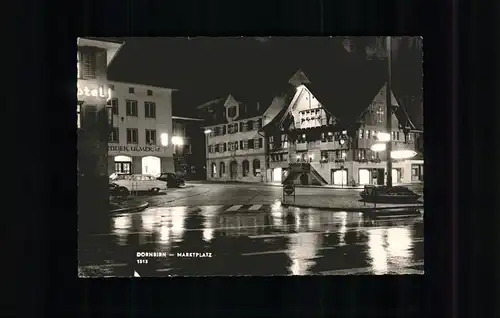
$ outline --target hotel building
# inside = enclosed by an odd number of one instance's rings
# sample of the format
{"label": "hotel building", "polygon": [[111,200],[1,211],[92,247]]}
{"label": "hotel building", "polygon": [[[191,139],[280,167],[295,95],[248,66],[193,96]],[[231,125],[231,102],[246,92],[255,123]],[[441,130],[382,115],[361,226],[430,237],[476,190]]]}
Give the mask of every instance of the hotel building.
{"label": "hotel building", "polygon": [[124,43],[122,42],[104,40],[99,38],[77,38],[77,80],[76,95],[77,99],[76,112],[77,140],[77,167],[78,199],[79,211],[85,215],[92,214],[92,211],[101,211],[108,206],[108,188],[107,159],[108,137],[110,129],[111,118],[108,113],[107,102],[110,96],[107,78],[107,69],[110,64]]}
{"label": "hotel building", "polygon": [[109,85],[111,97],[107,104],[112,109],[113,125],[109,136],[108,157],[108,173],[127,174],[131,173],[157,175],[163,172],[174,172],[174,158],[173,154],[174,148],[173,142],[178,141],[173,137],[172,124],[172,93],[174,89],[150,86],[133,83],[110,81]]}
{"label": "hotel building", "polygon": [[[282,182],[286,179],[297,184],[309,184],[324,185],[329,184],[354,186],[371,184],[380,185],[386,183],[386,152],[373,145],[380,143],[378,137],[385,133],[387,108],[385,102],[386,86],[381,82],[377,88],[373,83],[371,100],[364,100],[358,96],[353,96],[351,105],[340,105],[333,99],[326,100],[327,96],[331,96],[328,85],[322,87],[311,84],[305,73],[300,70],[289,80],[290,87],[289,92],[282,97],[283,106],[278,115],[266,122],[261,131],[265,134],[269,159],[268,182]],[[392,179],[394,184],[417,182],[423,181],[422,131],[416,129],[405,110],[391,91],[393,115],[389,142],[392,142]],[[411,158],[403,157],[409,153]]]}

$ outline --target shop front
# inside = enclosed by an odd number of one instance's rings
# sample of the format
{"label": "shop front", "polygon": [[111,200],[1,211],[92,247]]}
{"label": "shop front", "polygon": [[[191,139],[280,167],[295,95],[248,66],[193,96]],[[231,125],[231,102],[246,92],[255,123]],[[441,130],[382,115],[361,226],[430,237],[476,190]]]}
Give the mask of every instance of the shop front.
{"label": "shop front", "polygon": [[173,155],[169,154],[168,147],[158,146],[141,146],[119,145],[108,145],[108,176],[114,173],[119,174],[145,174],[157,176],[165,172],[174,172],[174,160]]}

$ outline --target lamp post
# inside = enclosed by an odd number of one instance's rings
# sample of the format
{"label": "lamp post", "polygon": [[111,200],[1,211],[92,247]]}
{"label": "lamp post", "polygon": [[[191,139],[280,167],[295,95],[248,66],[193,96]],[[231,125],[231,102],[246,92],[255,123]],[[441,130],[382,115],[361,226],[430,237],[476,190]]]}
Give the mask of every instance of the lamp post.
{"label": "lamp post", "polygon": [[386,130],[389,135],[389,140],[386,147],[387,173],[387,187],[392,187],[392,160],[391,156],[392,148],[392,96],[392,72],[391,70],[392,58],[391,37],[387,35],[386,40],[387,49],[386,47],[387,55],[387,73],[386,96]]}
{"label": "lamp post", "polygon": [[206,145],[205,149],[206,155],[206,166],[205,164],[206,170],[206,176],[208,180],[208,176],[209,166],[208,167],[209,162],[208,153],[209,155],[208,148],[208,137],[211,132],[212,134],[212,130],[210,129],[206,129],[204,130]]}
{"label": "lamp post", "polygon": [[[343,189],[344,181],[344,164],[342,164],[341,167],[341,186]],[[342,155],[343,163],[345,163],[345,161],[347,154],[343,152],[342,151]],[[347,184],[347,179],[346,181],[346,186]]]}

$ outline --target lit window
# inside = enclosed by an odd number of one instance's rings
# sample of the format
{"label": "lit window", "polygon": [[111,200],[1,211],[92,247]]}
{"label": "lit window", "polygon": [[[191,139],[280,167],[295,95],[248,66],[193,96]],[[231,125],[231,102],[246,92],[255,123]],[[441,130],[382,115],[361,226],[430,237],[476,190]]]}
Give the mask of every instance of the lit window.
{"label": "lit window", "polygon": [[216,176],[217,172],[217,168],[216,163],[212,163],[211,176],[214,177]]}
{"label": "lit window", "polygon": [[381,106],[379,106],[377,112],[375,113],[379,116],[377,116],[378,123],[382,123],[383,122],[383,118],[384,112]]}

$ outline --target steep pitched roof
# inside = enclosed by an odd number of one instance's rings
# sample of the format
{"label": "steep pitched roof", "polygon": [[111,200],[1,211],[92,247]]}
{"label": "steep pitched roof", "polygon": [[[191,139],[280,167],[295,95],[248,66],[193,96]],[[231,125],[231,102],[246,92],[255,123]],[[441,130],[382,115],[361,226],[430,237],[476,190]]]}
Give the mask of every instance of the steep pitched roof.
{"label": "steep pitched roof", "polygon": [[[352,78],[343,82],[334,83],[327,81],[315,81],[314,78],[326,78],[325,74],[321,74],[321,70],[308,70],[306,68],[304,72],[300,70],[295,73],[290,80],[290,84],[299,85],[304,85],[316,98],[328,113],[334,116],[340,127],[347,128],[356,124],[357,119],[364,114],[377,96],[380,91],[385,89],[386,84],[383,74],[369,80],[357,80],[355,83]],[[263,129],[279,126],[286,122],[291,115],[291,100],[295,94],[295,88],[291,85],[288,86],[294,89],[289,88],[287,96],[288,100],[284,107],[272,121],[266,125]],[[392,94],[392,105],[399,105],[395,113],[403,125],[409,124],[412,129],[416,128],[405,109]],[[297,79],[302,79],[302,81],[297,83]],[[305,73],[304,75],[297,75],[301,73]],[[385,92],[384,94],[384,104],[385,102]]]}
{"label": "steep pitched roof", "polygon": [[203,115],[201,115],[205,120],[205,125],[209,126],[212,125],[217,125],[227,123],[227,119],[225,115],[226,110],[225,105],[226,101],[233,100],[239,104],[239,117],[235,120],[241,120],[256,117],[263,115],[270,105],[272,96],[268,94],[258,94],[258,92],[254,92],[254,94],[248,93],[240,93],[231,93],[225,96],[207,102],[195,108]]}

